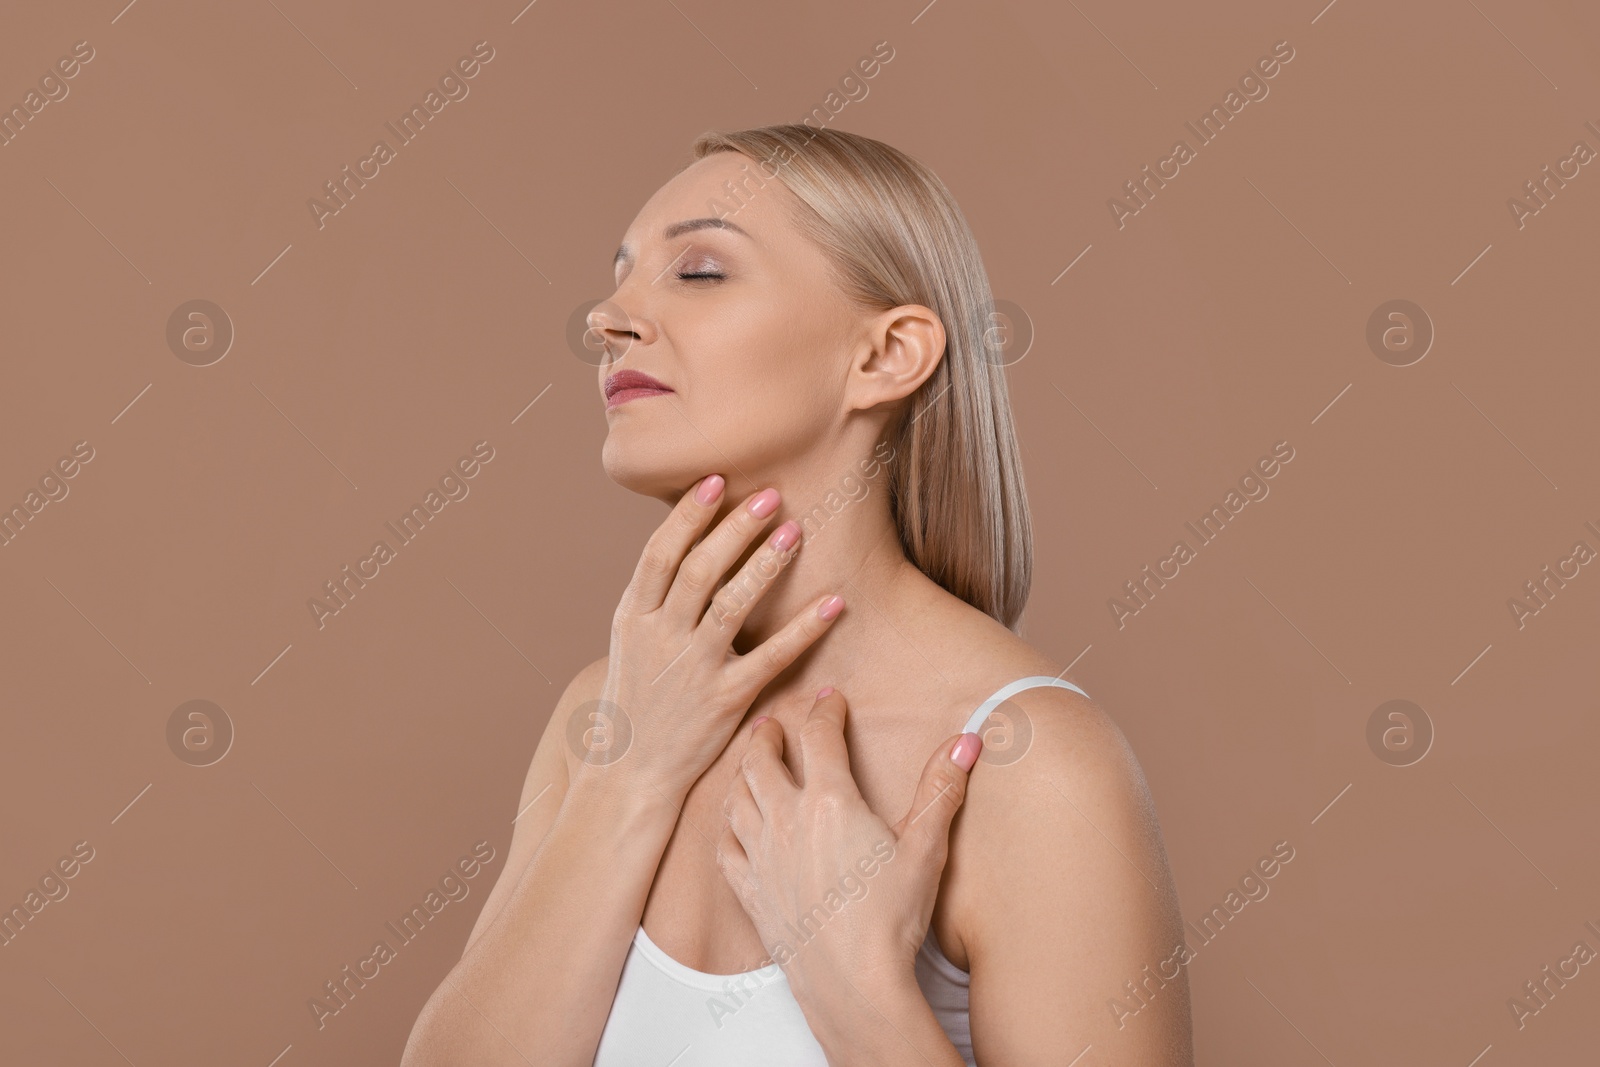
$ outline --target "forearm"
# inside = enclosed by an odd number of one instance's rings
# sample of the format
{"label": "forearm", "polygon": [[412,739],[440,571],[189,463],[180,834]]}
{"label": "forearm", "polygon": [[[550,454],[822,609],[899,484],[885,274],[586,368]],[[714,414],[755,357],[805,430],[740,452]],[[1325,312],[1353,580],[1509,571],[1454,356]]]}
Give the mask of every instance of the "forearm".
{"label": "forearm", "polygon": [[831,1067],[965,1067],[965,1061],[939,1023],[911,973],[869,984],[859,979],[852,982],[843,975],[814,990],[796,990],[796,994],[815,1037],[822,1046]]}
{"label": "forearm", "polygon": [[475,1065],[591,1064],[649,888],[676,821],[677,809],[667,797],[635,801],[588,778],[570,785],[558,814],[501,912],[450,971],[421,1013],[405,1053],[403,1067],[471,1063]]}

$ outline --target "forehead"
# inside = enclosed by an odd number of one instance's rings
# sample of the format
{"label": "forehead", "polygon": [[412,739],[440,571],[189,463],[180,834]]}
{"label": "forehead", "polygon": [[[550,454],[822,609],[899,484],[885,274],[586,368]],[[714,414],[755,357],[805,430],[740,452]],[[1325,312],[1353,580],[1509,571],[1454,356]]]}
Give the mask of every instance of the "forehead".
{"label": "forehead", "polygon": [[793,196],[779,179],[766,177],[756,161],[738,152],[723,151],[701,158],[675,175],[651,196],[628,228],[621,251],[631,256],[636,255],[641,243],[660,240],[668,227],[685,220],[720,216],[736,224],[759,243],[768,247],[782,243],[787,224],[785,213]]}

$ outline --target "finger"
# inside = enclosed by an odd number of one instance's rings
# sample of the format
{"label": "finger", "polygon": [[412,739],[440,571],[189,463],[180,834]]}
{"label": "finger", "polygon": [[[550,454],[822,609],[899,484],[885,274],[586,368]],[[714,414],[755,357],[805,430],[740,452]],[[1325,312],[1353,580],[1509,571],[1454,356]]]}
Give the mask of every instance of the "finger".
{"label": "finger", "polygon": [[703,615],[715,588],[768,522],[777,508],[781,498],[777,490],[768,488],[752,495],[727,515],[688,552],[679,565],[662,604],[664,614],[690,627]]}
{"label": "finger", "polygon": [[740,774],[763,817],[769,817],[774,806],[792,799],[798,788],[782,759],[784,739],[782,728],[776,720],[763,716],[752,727],[749,741],[740,763]]}
{"label": "finger", "polygon": [[751,866],[745,851],[731,827],[725,825],[716,846],[718,866],[728,883],[743,900],[745,893],[751,885]]}
{"label": "finger", "polygon": [[844,697],[838,690],[828,687],[820,693],[799,733],[800,737],[801,771],[807,788],[815,787],[854,790],[856,785],[850,770],[848,749],[844,735],[847,707]]}
{"label": "finger", "polygon": [[801,546],[801,531],[798,523],[790,520],[780,525],[765,542],[754,551],[742,567],[717,590],[700,624],[701,632],[715,633],[719,646],[726,648],[741,628],[745,619],[769,589],[773,587],[782,571],[795,557]]}
{"label": "finger", "polygon": [[899,840],[935,858],[941,867],[947,851],[950,824],[965,799],[970,770],[981,748],[981,738],[975,732],[950,736],[938,746],[925,764],[910,810],[894,829]]}
{"label": "finger", "polygon": [[834,594],[819,599],[798,613],[785,627],[751,650],[738,657],[728,670],[731,678],[740,691],[755,694],[792,663],[824,633],[829,629],[844,607],[844,599]]}
{"label": "finger", "polygon": [[737,776],[731,781],[723,806],[724,818],[746,853],[753,849],[758,841],[763,821],[763,816],[751,792],[749,784],[742,776]]}
{"label": "finger", "polygon": [[646,543],[622,600],[624,609],[640,614],[655,610],[662,605],[685,556],[715,515],[722,496],[725,481],[720,475],[714,474],[703,479],[682,495],[667,518],[654,532]]}

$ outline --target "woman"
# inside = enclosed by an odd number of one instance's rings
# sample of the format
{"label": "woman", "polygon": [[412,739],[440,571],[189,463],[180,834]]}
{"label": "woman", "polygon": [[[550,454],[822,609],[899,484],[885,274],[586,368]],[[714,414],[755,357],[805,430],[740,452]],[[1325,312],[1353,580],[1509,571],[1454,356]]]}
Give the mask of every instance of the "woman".
{"label": "woman", "polygon": [[614,616],[609,654],[578,673],[558,702],[529,767],[507,862],[457,963],[419,1015],[403,1063],[687,1066],[693,1064],[1191,1064],[1187,976],[1154,971],[1182,939],[1180,914],[1150,797],[1136,760],[1113,722],[1015,631],[1031,581],[1030,527],[1003,376],[985,342],[994,303],[975,242],[949,191],[925,166],[877,140],[788,124],[697,139],[693,159],[640,210],[616,256],[616,291],[589,319],[606,344],[599,380],[609,426],[603,465],[615,482],[672,506],[647,544]]}

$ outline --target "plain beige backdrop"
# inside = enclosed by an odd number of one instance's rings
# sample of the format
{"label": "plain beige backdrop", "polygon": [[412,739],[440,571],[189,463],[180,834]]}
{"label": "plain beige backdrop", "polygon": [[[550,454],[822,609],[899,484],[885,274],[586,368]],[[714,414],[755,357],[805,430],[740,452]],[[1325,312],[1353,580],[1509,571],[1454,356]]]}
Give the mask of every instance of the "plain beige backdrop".
{"label": "plain beige backdrop", "polygon": [[[662,506],[616,488],[598,464],[606,426],[593,369],[568,343],[572,313],[609,293],[609,259],[634,213],[683,160],[696,133],[822,116],[917,155],[951,186],[977,235],[996,292],[1031,323],[1032,346],[1007,369],[1035,523],[1036,573],[1023,632],[1115,717],[1143,761],[1188,920],[1199,923],[1280,840],[1296,857],[1189,964],[1199,1065],[1548,1065],[1592,1062],[1600,1034],[1600,965],[1581,966],[1540,1005],[1524,987],[1586,945],[1600,952],[1596,695],[1600,565],[1573,557],[1600,551],[1593,315],[1600,213],[1600,133],[1600,15],[1582,2],[1002,3],[737,4],[718,0],[423,4],[111,0],[10,6],[0,15],[0,105],[42,101],[0,146],[5,252],[0,258],[0,508],[24,507],[0,547],[3,642],[0,909],[64,889],[0,946],[0,1063],[392,1065],[421,1006],[458,954],[504,857],[526,764],[557,695],[576,669],[605,652],[608,617]],[[309,1005],[480,841],[495,858],[321,1027]],[[493,457],[337,614],[318,622],[309,605],[480,442]],[[1294,454],[1208,545],[1187,531],[1282,441]],[[492,55],[409,144],[387,130],[481,41]],[[1282,41],[1293,54],[1208,144],[1188,130]],[[334,215],[307,206],[382,137],[395,153]],[[1183,538],[1196,555],[1121,623],[1110,604]],[[1142,206],[1125,189],[1183,139],[1194,153]],[[894,54],[844,107],[840,81],[883,40]],[[1393,699],[1414,705],[1397,732],[1370,743],[1369,720]],[[210,702],[210,730],[180,737],[193,700]],[[93,858],[46,878],[80,841]],[[92,58],[49,80],[80,41]]]}

